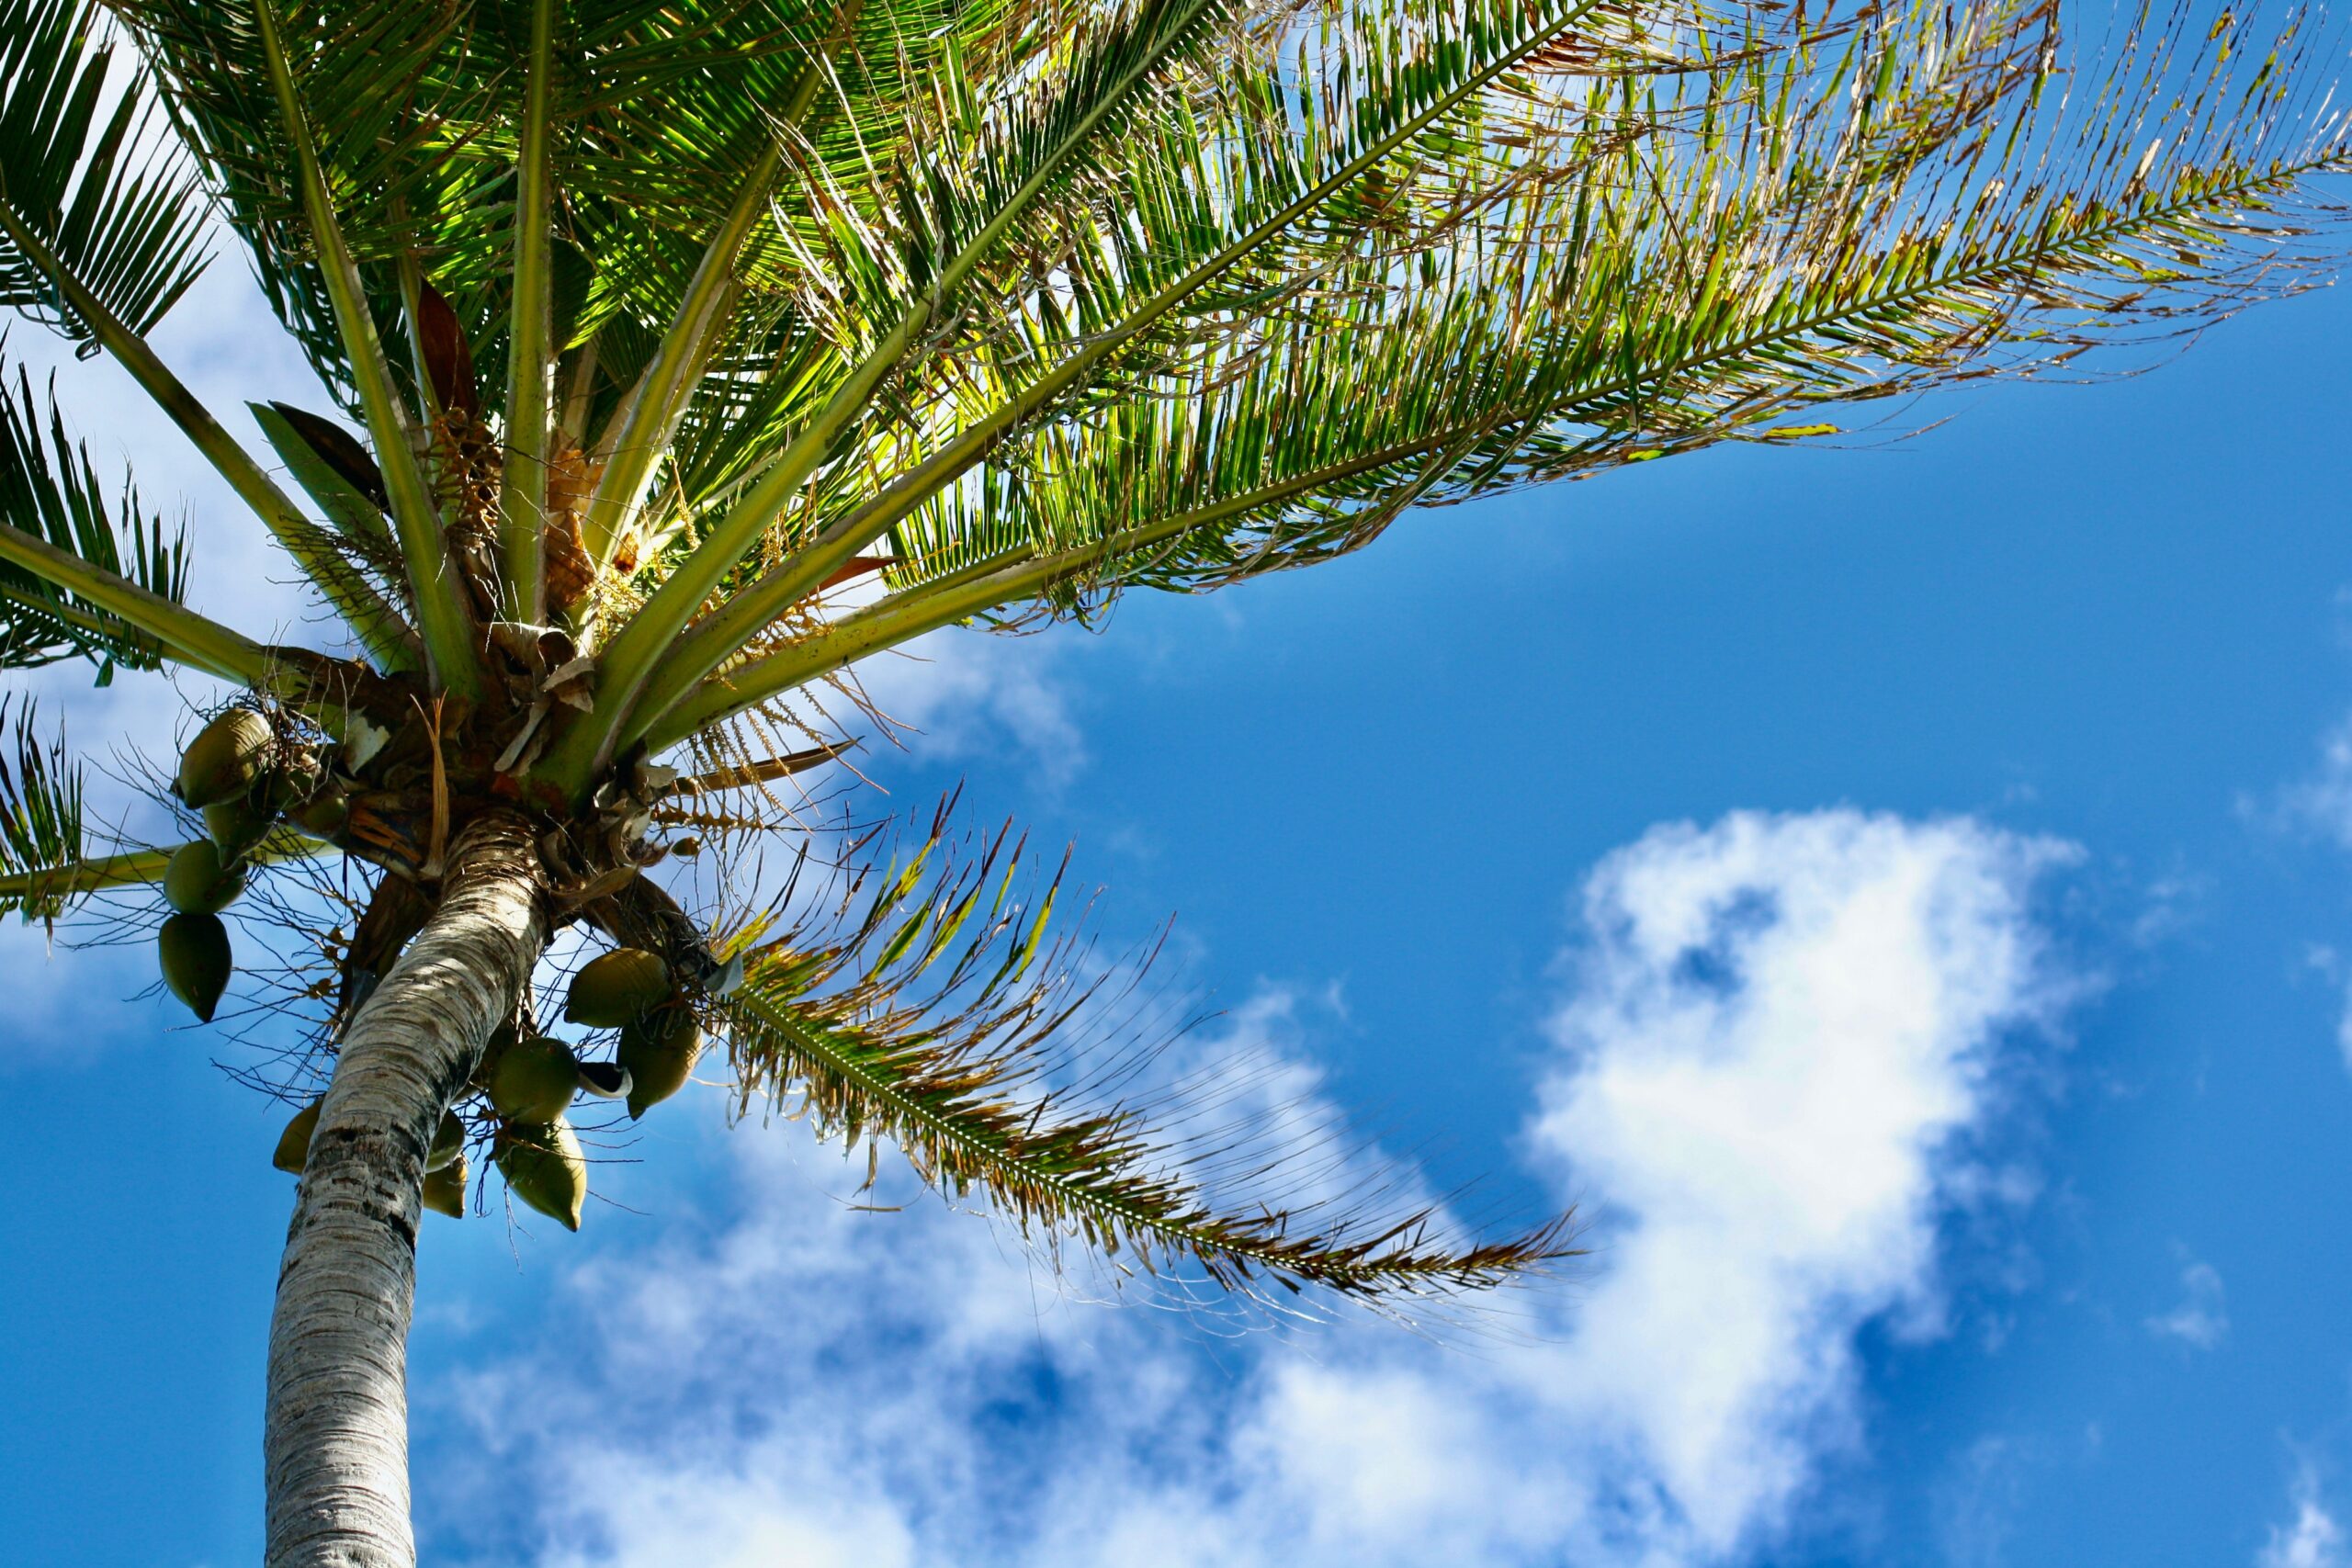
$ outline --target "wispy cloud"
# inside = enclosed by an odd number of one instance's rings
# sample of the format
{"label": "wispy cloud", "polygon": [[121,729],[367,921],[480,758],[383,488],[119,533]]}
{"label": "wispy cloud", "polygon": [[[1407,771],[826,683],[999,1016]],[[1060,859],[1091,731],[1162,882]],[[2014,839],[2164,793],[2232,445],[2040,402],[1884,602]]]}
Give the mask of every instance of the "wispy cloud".
{"label": "wispy cloud", "polygon": [[2226,1337],[2229,1325],[2223,1284],[2219,1273],[2207,1263],[2187,1258],[2180,1273],[2183,1299],[2168,1312],[2145,1319],[2145,1326],[2157,1337],[2174,1338],[2197,1349],[2212,1349]]}
{"label": "wispy cloud", "polygon": [[2279,801],[2290,819],[2324,833],[2347,849],[2352,849],[2352,716],[2346,716],[2323,735],[2318,767],[2310,774],[2282,791]]}
{"label": "wispy cloud", "polygon": [[[421,1429],[463,1428],[420,1456],[440,1558],[604,1568],[802,1562],[1029,1564],[1568,1564],[1610,1568],[1739,1561],[1784,1535],[1809,1487],[1867,1438],[1855,1338],[1867,1323],[1932,1333],[1942,1306],[1935,1245],[1939,1215],[1984,1186],[1970,1140],[1999,1112],[2007,1039],[2054,1021],[2072,993],[2031,913],[2030,886],[2064,851],[1977,825],[1828,812],[1660,829],[1607,860],[1588,881],[1526,1146],[1562,1192],[1597,1201],[1595,1270],[1581,1288],[1519,1303],[1532,1332],[1468,1352],[1359,1323],[1290,1340],[1207,1341],[1155,1312],[1105,1310],[1046,1292],[1003,1234],[929,1201],[886,1217],[812,1197],[791,1168],[841,1168],[776,1133],[739,1132],[719,1220],[670,1224],[650,1247],[615,1246],[573,1268],[536,1351],[488,1361],[420,1399]],[[1304,1054],[1303,1015],[1275,997],[1235,1015],[1222,1045],[1255,1055]]]}
{"label": "wispy cloud", "polygon": [[915,757],[935,763],[955,761],[985,751],[1018,751],[1046,785],[1069,784],[1087,760],[1082,736],[1070,708],[1068,687],[1057,673],[1060,638],[988,636],[967,628],[932,633],[900,650],[867,660],[857,668],[856,679],[874,705],[899,727],[899,739]]}

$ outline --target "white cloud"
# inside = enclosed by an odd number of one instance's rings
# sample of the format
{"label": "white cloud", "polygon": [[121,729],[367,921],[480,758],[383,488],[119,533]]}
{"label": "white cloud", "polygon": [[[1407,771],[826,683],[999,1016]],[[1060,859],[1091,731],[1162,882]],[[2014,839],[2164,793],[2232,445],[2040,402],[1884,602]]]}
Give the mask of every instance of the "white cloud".
{"label": "white cloud", "polygon": [[1056,786],[1069,783],[1086,761],[1083,740],[1054,669],[1067,634],[1011,637],[951,627],[863,661],[854,673],[876,708],[904,728],[900,739],[914,756],[931,762],[952,761],[1010,745],[1023,753],[1045,783]]}
{"label": "white cloud", "polygon": [[[2069,997],[2028,904],[2032,882],[2065,852],[1963,820],[1921,823],[1840,811],[1660,829],[1606,861],[1590,878],[1529,1147],[1568,1193],[1599,1202],[1589,1282],[1537,1300],[1532,1335],[1466,1353],[1361,1323],[1291,1338],[1203,1343],[1155,1312],[1108,1312],[1044,1290],[1004,1235],[929,1201],[881,1217],[811,1196],[787,1168],[841,1168],[775,1131],[739,1131],[726,1216],[583,1260],[543,1332],[562,1354],[516,1354],[419,1399],[420,1438],[458,1417],[466,1438],[422,1447],[419,1492],[454,1559],[503,1511],[511,1538],[479,1559],[611,1568],[766,1561],[1058,1564],[1566,1564],[1622,1568],[1736,1562],[1770,1548],[1824,1475],[1866,1441],[1856,1336],[1869,1323],[1923,1336],[1939,1324],[1939,1219],[1989,1188],[1971,1145],[1999,1111],[2012,1033],[2053,1022]],[[1226,1047],[1298,1055],[1302,1022],[1276,998],[1235,1015]],[[537,1476],[518,1512],[512,1479]]]}
{"label": "white cloud", "polygon": [[2169,1312],[2145,1319],[2147,1329],[2161,1337],[2172,1337],[2198,1349],[2213,1349],[2226,1336],[2229,1325],[2222,1281],[2217,1271],[2209,1265],[2188,1258],[2181,1269],[2182,1301]]}
{"label": "white cloud", "polygon": [[2322,739],[2320,761],[2316,773],[2284,791],[2281,800],[2289,816],[2332,837],[2345,848],[2352,848],[2352,715],[2335,725]]}
{"label": "white cloud", "polygon": [[2346,1568],[2352,1563],[2352,1554],[2347,1554],[2344,1529],[2320,1501],[2316,1473],[2307,1465],[2300,1467],[2290,1491],[2291,1521],[2271,1527],[2266,1545],[2256,1560],[2257,1568]]}
{"label": "white cloud", "polygon": [[1537,1142],[1607,1202],[1632,1211],[1606,1280],[1575,1314],[1576,1334],[1555,1381],[1585,1408],[1607,1408],[1696,1556],[1729,1553],[1755,1530],[1774,1526],[1811,1475],[1815,1456],[1856,1440],[1854,1333],[1872,1318],[1934,1319],[1936,1217],[1967,1130],[1990,1109],[1996,1044],[2007,1025],[2052,1018],[2063,998],[2052,985],[2026,906],[2028,885],[2062,852],[1961,821],[1918,824],[1843,811],[1781,818],[1739,814],[1709,829],[1663,829],[1603,863],[1586,888],[1585,919],[1596,940],[1577,963],[1577,992],[1558,1025],[1576,1065],[1550,1086]]}

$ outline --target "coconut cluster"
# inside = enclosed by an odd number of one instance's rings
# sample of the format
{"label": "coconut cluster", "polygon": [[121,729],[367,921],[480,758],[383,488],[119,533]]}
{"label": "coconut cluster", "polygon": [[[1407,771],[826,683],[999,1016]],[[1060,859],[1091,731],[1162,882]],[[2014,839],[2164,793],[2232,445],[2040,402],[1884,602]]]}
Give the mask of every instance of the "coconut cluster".
{"label": "coconut cluster", "polygon": [[[578,1097],[624,1103],[632,1121],[684,1088],[704,1046],[701,1030],[664,957],[650,950],[627,946],[602,953],[572,976],[563,1014],[568,1022],[619,1032],[613,1061],[583,1059],[571,1042],[512,1024],[494,1032],[469,1089],[467,1103],[489,1130],[491,1156],[516,1199],[577,1231],[588,1190],[587,1164],[569,1113]],[[427,1158],[424,1207],[457,1217],[462,1214],[467,1180],[467,1121],[455,1109],[446,1114]],[[280,1137],[274,1162],[283,1170],[301,1172],[323,1098],[299,1110]]]}
{"label": "coconut cluster", "polygon": [[162,878],[164,897],[174,912],[158,931],[158,961],[168,987],[204,1021],[210,1021],[233,972],[233,953],[220,914],[246,889],[254,856],[281,816],[307,824],[334,813],[341,800],[310,749],[281,738],[263,713],[236,707],[208,722],[184,751],[174,789],[183,804],[201,814],[209,836],[175,850]]}
{"label": "coconut cluster", "polygon": [[[579,1096],[624,1104],[632,1120],[683,1089],[704,1046],[692,998],[727,990],[741,971],[716,962],[692,921],[639,874],[665,852],[645,841],[654,803],[675,783],[673,773],[639,762],[625,781],[606,784],[579,819],[548,822],[539,844],[557,920],[585,919],[616,942],[571,977],[562,1017],[585,1030],[617,1032],[609,1060],[583,1059],[581,1048],[523,1021],[497,1030],[426,1164],[425,1206],[461,1214],[468,1175],[464,1149],[476,1132],[515,1197],[576,1230],[587,1190],[586,1165],[569,1113]],[[429,914],[442,847],[453,830],[441,802],[481,795],[507,758],[491,761],[474,727],[412,704],[414,721],[381,727],[355,713],[341,743],[312,738],[254,707],[229,708],[206,723],[183,752],[173,793],[203,817],[208,835],[174,852],[162,882],[172,913],[158,932],[158,955],[168,987],[201,1019],[209,1022],[235,969],[222,913],[243,891],[274,831],[297,831],[384,866],[386,873],[355,930],[333,935],[328,952],[342,972],[334,1028],[344,1028]],[[280,1138],[276,1163],[293,1172],[302,1169],[321,1101],[299,1110]]]}

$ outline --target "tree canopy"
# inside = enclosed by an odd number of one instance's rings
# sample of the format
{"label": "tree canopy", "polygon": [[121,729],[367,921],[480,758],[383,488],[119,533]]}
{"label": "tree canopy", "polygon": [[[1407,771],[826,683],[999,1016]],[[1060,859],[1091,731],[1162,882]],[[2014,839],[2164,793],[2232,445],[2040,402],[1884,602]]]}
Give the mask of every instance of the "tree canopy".
{"label": "tree canopy", "polygon": [[[271,647],[187,607],[202,548],[107,486],[28,378],[0,410],[0,664],[197,669],[246,689],[277,750],[229,858],[300,876],[332,851],[384,870],[356,926],[313,953],[317,1068],[428,909],[453,832],[478,811],[521,810],[537,828],[559,915],[667,957],[697,1019],[727,1038],[743,1096],[799,1095],[850,1138],[886,1133],[943,1185],[980,1188],[1041,1233],[1191,1259],[1224,1283],[1273,1279],[1367,1295],[1492,1282],[1566,1245],[1557,1225],[1507,1242],[1443,1238],[1442,1205],[1282,1206],[1250,1185],[1276,1165],[1223,1126],[1160,1136],[1065,1043],[1114,978],[1044,931],[1057,877],[1014,892],[1026,855],[1001,839],[952,857],[947,827],[794,910],[684,910],[639,874],[674,850],[740,846],[784,822],[764,788],[839,753],[823,705],[854,698],[854,662],[946,626],[1084,621],[1129,588],[1197,592],[1361,548],[1403,513],[1736,441],[1792,442],[1838,434],[1836,409],[1985,376],[2072,369],[2086,350],[2168,339],[2324,275],[2351,145],[2328,94],[2342,39],[2316,14],[2139,7],[2072,42],[2055,0],[1821,6],[1640,0],[1140,0],[1007,5],[1001,0],[431,0],[427,4],[11,0],[0,8],[0,299],[88,351],[118,357],[264,523],[351,637],[348,647]],[[239,251],[333,405],[251,404],[258,451],[192,395],[148,339],[221,244]],[[3,897],[31,913],[164,874],[165,850],[86,844],[70,767],[26,738],[8,777]]]}

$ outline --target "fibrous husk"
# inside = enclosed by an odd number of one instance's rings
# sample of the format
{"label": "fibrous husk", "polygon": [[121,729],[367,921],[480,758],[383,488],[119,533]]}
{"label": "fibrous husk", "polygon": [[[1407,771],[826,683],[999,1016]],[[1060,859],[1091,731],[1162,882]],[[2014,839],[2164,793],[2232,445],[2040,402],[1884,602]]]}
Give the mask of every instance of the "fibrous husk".
{"label": "fibrous husk", "polygon": [[498,1112],[507,1120],[531,1123],[549,1122],[563,1114],[578,1087],[578,1062],[568,1043],[545,1035],[523,1039],[501,1053],[491,1069],[490,1097]]}
{"label": "fibrous husk", "polygon": [[463,1218],[466,1191],[469,1179],[468,1161],[460,1152],[448,1162],[429,1170],[423,1184],[422,1201],[424,1208],[456,1218]]}
{"label": "fibrous husk", "polygon": [[428,1173],[437,1172],[461,1160],[466,1134],[465,1122],[452,1111],[447,1111],[442,1117],[427,1156],[426,1169]]}
{"label": "fibrous husk", "polygon": [[586,1165],[575,1134],[569,1122],[560,1117],[546,1124],[510,1124],[500,1134],[494,1157],[514,1195],[534,1210],[559,1220],[570,1230],[578,1231],[587,1189]]}
{"label": "fibrous husk", "polygon": [[640,1019],[672,996],[672,987],[667,963],[659,954],[642,948],[618,948],[593,959],[573,976],[566,999],[565,1019],[591,1027],[620,1027]]}
{"label": "fibrous husk", "polygon": [[175,913],[164,921],[158,933],[159,961],[167,986],[202,1021],[210,1022],[234,966],[227,929],[216,914]]}
{"label": "fibrous husk", "polygon": [[284,1129],[274,1152],[272,1163],[279,1170],[300,1175],[305,1168],[308,1151],[321,1114],[323,1100],[322,1095],[298,1111]]}
{"label": "fibrous husk", "polygon": [[172,853],[161,885],[166,900],[174,909],[182,913],[216,915],[235,900],[246,885],[249,868],[243,863],[227,861],[217,845],[209,840],[197,840],[183,845]]}
{"label": "fibrous husk", "polygon": [[266,767],[274,735],[267,719],[254,710],[239,708],[220,715],[204,727],[183,752],[178,779],[180,795],[187,805],[198,809],[250,791]]}
{"label": "fibrous husk", "polygon": [[640,1117],[647,1109],[676,1094],[688,1080],[704,1044],[701,1031],[692,1013],[682,1008],[663,1010],[623,1028],[616,1059],[629,1071],[632,1082],[627,1106],[632,1120]]}

